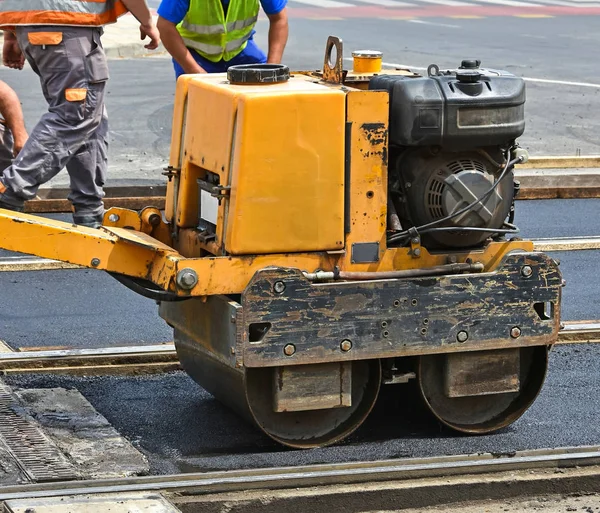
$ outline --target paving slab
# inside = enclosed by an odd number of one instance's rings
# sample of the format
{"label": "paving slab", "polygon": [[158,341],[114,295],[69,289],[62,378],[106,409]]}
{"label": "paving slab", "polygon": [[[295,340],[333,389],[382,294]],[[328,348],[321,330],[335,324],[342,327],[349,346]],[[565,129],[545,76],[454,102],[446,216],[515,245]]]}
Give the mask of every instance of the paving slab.
{"label": "paving slab", "polygon": [[127,513],[179,513],[180,511],[159,494],[153,493],[144,493],[124,494],[93,495],[86,495],[74,497],[67,496],[50,498],[11,500],[5,502],[5,513]]}

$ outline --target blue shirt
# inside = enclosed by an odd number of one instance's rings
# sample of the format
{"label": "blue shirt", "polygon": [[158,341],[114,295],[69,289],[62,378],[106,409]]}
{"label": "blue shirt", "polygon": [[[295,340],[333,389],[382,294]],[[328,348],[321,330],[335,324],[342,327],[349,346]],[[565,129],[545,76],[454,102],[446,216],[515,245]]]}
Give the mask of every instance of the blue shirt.
{"label": "blue shirt", "polygon": [[[248,41],[245,49],[230,61],[222,61],[215,63],[204,58],[191,48],[188,48],[197,63],[205,70],[209,73],[214,73],[225,72],[229,66],[233,65],[262,63],[266,62],[266,54],[258,47],[253,39],[254,31],[252,31],[251,37]],[[188,11],[190,6],[190,0],[162,0],[157,12],[159,16],[176,25],[180,23],[184,18]],[[279,14],[287,4],[287,0],[260,0],[262,8],[267,15]],[[173,62],[176,74],[176,78],[185,72],[174,59]],[[225,13],[229,4],[229,0],[221,0]]]}

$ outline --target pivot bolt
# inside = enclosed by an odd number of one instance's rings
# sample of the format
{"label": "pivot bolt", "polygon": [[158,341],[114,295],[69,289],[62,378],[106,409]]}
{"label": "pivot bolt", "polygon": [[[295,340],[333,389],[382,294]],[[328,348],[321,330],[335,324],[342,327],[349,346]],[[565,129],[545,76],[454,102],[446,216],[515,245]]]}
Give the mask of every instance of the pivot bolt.
{"label": "pivot bolt", "polygon": [[101,262],[100,259],[96,258],[94,258],[91,260],[91,264],[93,267],[97,267],[99,266]]}
{"label": "pivot bolt", "polygon": [[343,352],[345,352],[349,351],[352,347],[352,345],[351,341],[346,339],[341,342],[340,347]]}
{"label": "pivot bolt", "polygon": [[159,225],[161,220],[160,216],[158,214],[154,213],[149,216],[148,221],[150,225],[155,227]]}
{"label": "pivot bolt", "polygon": [[177,275],[176,281],[178,286],[183,289],[188,290],[192,289],[198,282],[198,278],[196,272],[192,269],[187,268],[180,271]]}
{"label": "pivot bolt", "polygon": [[274,285],[274,291],[279,294],[283,293],[286,287],[284,283],[281,281],[277,281]]}
{"label": "pivot bolt", "polygon": [[532,269],[529,265],[526,265],[522,267],[521,272],[522,276],[527,278],[531,276],[533,274],[533,270]]}
{"label": "pivot bolt", "polygon": [[119,215],[112,213],[114,214],[110,214],[108,219],[109,219],[110,222],[116,223],[120,219]]}
{"label": "pivot bolt", "polygon": [[521,331],[519,327],[513,327],[510,332],[511,337],[516,339],[516,338],[520,337],[521,333]]}
{"label": "pivot bolt", "polygon": [[421,252],[420,248],[416,248],[413,252],[413,253],[416,257],[420,256]]}
{"label": "pivot bolt", "polygon": [[296,351],[296,349],[294,345],[292,344],[287,344],[284,348],[284,354],[287,356],[292,356]]}
{"label": "pivot bolt", "polygon": [[466,341],[468,338],[468,334],[466,331],[462,330],[457,333],[457,340],[462,343]]}

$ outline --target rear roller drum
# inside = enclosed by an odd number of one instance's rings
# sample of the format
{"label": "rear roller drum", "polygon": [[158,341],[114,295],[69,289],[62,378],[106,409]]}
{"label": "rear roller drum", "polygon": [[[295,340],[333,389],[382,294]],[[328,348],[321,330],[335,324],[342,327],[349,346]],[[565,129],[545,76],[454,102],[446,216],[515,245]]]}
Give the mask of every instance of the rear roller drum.
{"label": "rear roller drum", "polygon": [[258,427],[271,438],[284,445],[295,448],[310,448],[330,445],[347,437],[363,423],[376,402],[381,382],[381,366],[379,360],[269,368],[235,368],[226,364],[212,352],[205,349],[196,342],[175,331],[175,344],[178,356],[184,370],[202,387],[220,401]]}
{"label": "rear roller drum", "polygon": [[544,346],[534,347],[421,356],[418,365],[418,381],[422,397],[433,414],[443,423],[456,431],[472,434],[483,434],[492,432],[507,426],[516,421],[531,405],[541,390],[545,379],[548,363],[548,349]]}

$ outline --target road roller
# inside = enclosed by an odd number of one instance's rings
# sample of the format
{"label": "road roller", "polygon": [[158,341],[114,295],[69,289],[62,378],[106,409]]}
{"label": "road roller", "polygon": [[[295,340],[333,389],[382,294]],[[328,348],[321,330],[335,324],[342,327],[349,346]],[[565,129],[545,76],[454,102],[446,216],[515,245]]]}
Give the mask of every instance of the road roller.
{"label": "road roller", "polygon": [[225,74],[182,75],[176,84],[169,166],[163,170],[166,183],[165,205],[136,209],[108,208],[101,228],[93,229],[27,214],[0,210],[0,247],[104,271],[137,293],[157,302],[159,316],[173,329],[174,343],[183,369],[202,387],[281,445],[301,449],[337,444],[358,429],[371,412],[384,386],[393,394],[406,394],[407,385],[418,391],[434,420],[459,433],[488,434],[512,424],[528,410],[544,385],[551,350],[559,335],[562,276],[557,262],[518,234],[514,203],[520,189],[513,170],[529,157],[517,142],[525,129],[525,82],[520,78],[467,57],[450,70],[431,63],[424,74],[402,68],[382,69],[382,54],[375,50],[355,51],[345,59],[342,39],[327,38],[322,70],[292,71],[286,64],[233,65]]}

